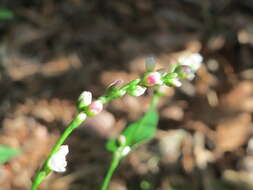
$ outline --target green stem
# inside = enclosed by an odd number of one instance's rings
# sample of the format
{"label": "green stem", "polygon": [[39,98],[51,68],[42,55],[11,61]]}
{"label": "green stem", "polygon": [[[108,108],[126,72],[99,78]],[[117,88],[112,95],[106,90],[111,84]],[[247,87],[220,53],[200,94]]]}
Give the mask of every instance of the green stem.
{"label": "green stem", "polygon": [[[115,170],[119,164],[120,160],[122,157],[122,151],[123,151],[125,147],[123,146],[121,147],[120,147],[114,152],[112,160],[109,168],[107,173],[105,177],[101,188],[99,189],[102,190],[107,190],[109,184],[113,174]],[[151,109],[155,109],[158,103],[160,98],[163,95],[157,90],[155,90],[151,101],[151,105],[150,107]]]}
{"label": "green stem", "polygon": [[109,168],[107,173],[105,177],[102,185],[100,189],[101,190],[107,190],[109,184],[112,176],[114,172],[118,165],[121,158],[121,152],[120,154],[117,150],[113,155],[113,159],[112,160]]}
{"label": "green stem", "polygon": [[82,112],[78,114],[67,127],[63,134],[60,137],[55,144],[48,157],[44,163],[43,166],[37,174],[32,185],[31,190],[36,190],[41,183],[44,179],[51,171],[52,170],[48,167],[48,163],[52,156],[58,151],[60,147],[73,130],[79,126],[86,118],[86,114],[85,116]]}
{"label": "green stem", "polygon": [[159,93],[159,89],[155,89],[154,92],[151,102],[150,108],[153,109],[155,109],[157,106],[161,96],[163,96],[163,95],[160,91]]}

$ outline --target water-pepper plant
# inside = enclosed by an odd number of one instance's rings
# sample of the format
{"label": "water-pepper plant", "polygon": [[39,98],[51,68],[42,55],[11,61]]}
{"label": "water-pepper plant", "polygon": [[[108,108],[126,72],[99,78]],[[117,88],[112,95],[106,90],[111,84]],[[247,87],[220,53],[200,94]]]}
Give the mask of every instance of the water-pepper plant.
{"label": "water-pepper plant", "polygon": [[131,81],[123,86],[120,86],[120,80],[114,82],[107,88],[104,94],[96,99],[93,98],[91,91],[86,91],[82,92],[77,101],[77,110],[78,112],[75,117],[63,133],[56,142],[44,163],[36,175],[32,185],[31,190],[36,190],[41,183],[45,178],[48,175],[52,172],[65,172],[67,164],[66,157],[69,151],[68,145],[63,145],[63,144],[73,130],[80,126],[85,121],[87,117],[91,117],[100,113],[103,109],[103,105],[117,98],[121,98],[126,94],[137,97],[142,95],[146,92],[147,88],[153,88],[153,93],[149,108],[145,114],[141,118],[127,126],[119,135],[117,138],[109,140],[106,145],[108,151],[112,152],[112,160],[101,186],[100,190],[105,190],[108,188],[111,178],[121,159],[125,157],[138,146],[142,143],[151,139],[155,134],[159,118],[157,107],[160,97],[164,95],[163,91],[161,90],[164,86],[173,87],[181,87],[181,79],[191,80],[193,79],[197,70],[201,66],[202,60],[202,55],[195,53],[181,57],[175,62],[168,64],[168,68],[156,70],[156,62],[154,58],[146,58],[146,72],[141,77]]}

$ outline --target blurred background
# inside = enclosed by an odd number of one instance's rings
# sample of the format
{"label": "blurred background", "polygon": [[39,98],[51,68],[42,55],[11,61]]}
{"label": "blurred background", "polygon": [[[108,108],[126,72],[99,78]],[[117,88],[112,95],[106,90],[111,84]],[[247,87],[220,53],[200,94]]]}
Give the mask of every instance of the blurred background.
{"label": "blurred background", "polygon": [[[56,139],[73,117],[76,111],[74,102],[83,90],[91,90],[96,97],[102,94],[107,86],[116,79],[122,79],[125,83],[144,73],[144,59],[149,56],[155,56],[160,67],[166,67],[170,61],[187,52],[200,52],[204,57],[204,62],[193,82],[184,82],[181,88],[167,88],[166,95],[159,104],[160,120],[156,137],[151,141],[141,146],[124,159],[114,176],[110,186],[112,190],[253,190],[253,135],[252,124],[253,100],[253,0],[247,0],[121,0],[91,0],[0,0],[0,144],[20,150],[20,153],[0,166],[0,190],[29,190],[34,175],[46,157]],[[138,98],[127,96],[109,103],[101,114],[90,119],[73,133],[66,142],[70,147],[67,172],[63,174],[51,174],[41,186],[40,190],[94,190],[99,189],[111,158],[111,154],[104,149],[107,139],[114,137],[129,123],[141,116],[147,108],[150,98],[149,94]]]}

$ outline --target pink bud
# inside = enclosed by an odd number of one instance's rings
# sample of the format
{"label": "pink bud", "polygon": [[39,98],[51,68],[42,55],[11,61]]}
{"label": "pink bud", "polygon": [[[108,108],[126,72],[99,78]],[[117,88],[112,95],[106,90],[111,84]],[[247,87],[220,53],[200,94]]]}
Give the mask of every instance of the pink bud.
{"label": "pink bud", "polygon": [[118,141],[121,146],[124,146],[126,143],[126,137],[124,135],[120,135],[118,138]]}
{"label": "pink bud", "polygon": [[163,81],[161,79],[161,74],[158,72],[149,72],[151,73],[146,73],[144,76],[143,80],[143,84],[146,86],[162,85],[163,83]]}
{"label": "pink bud", "polygon": [[88,106],[87,113],[88,116],[94,116],[101,112],[103,108],[103,105],[101,101],[99,100],[95,100],[97,101],[94,101]]}

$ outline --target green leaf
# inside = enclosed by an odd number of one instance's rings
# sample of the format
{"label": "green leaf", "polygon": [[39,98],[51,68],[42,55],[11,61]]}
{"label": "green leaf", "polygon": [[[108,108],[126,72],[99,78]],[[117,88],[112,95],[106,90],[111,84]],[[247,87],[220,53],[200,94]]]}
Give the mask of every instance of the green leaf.
{"label": "green leaf", "polygon": [[[144,116],[135,122],[129,125],[125,128],[121,134],[122,136],[123,134],[126,138],[126,144],[123,146],[130,146],[131,148],[136,146],[141,143],[150,139],[154,136],[156,131],[156,127],[158,123],[158,116],[157,112],[153,109],[149,109]],[[114,152],[119,146],[116,139],[109,140],[106,146],[107,150]]]}
{"label": "green leaf", "polygon": [[6,146],[2,145],[0,145],[0,164],[2,164],[6,162],[18,154],[20,151],[16,149],[10,148]]}
{"label": "green leaf", "polygon": [[13,19],[14,15],[12,11],[8,9],[4,8],[0,8],[0,20],[4,20]]}
{"label": "green leaf", "polygon": [[113,139],[109,140],[106,144],[106,148],[108,151],[113,152],[118,148],[118,144],[116,139]]}

